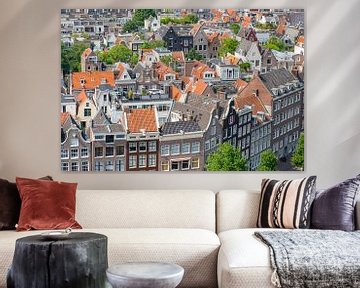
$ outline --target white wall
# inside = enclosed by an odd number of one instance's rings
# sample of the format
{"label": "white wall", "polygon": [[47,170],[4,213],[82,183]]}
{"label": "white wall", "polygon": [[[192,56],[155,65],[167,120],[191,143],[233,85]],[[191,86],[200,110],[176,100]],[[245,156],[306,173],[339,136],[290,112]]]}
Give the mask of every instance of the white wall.
{"label": "white wall", "polygon": [[61,8],[106,7],[122,8],[149,7],[150,3],[160,9],[165,5],[170,8],[183,7],[187,8],[224,7],[262,8],[264,1],[257,0],[235,1],[184,1],[166,2],[158,0],[150,2],[146,1],[110,1],[90,0],[85,2],[77,0],[18,0],[2,2],[0,13],[0,177],[14,180],[15,176],[37,177],[51,174],[55,179],[78,182],[80,188],[86,189],[141,188],[206,188],[214,190],[230,188],[246,188],[257,189],[263,177],[272,177],[280,179],[314,174],[318,176],[318,187],[324,187],[344,178],[360,174],[360,94],[359,90],[360,78],[360,0],[335,1],[323,0],[310,1],[272,0],[266,1],[267,7],[305,8],[306,18],[306,171],[302,173],[212,173],[178,174],[154,173],[92,173],[66,174],[60,172],[59,156],[60,144],[59,119],[60,55],[59,29]]}

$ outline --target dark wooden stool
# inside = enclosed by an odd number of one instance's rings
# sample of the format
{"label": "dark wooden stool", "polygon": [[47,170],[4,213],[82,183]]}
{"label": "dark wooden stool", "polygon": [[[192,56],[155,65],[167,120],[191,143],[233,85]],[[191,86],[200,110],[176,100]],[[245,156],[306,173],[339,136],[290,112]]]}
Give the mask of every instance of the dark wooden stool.
{"label": "dark wooden stool", "polygon": [[107,236],[95,233],[79,232],[72,232],[66,239],[58,240],[48,240],[39,235],[20,238],[16,241],[15,251],[12,266],[8,273],[7,284],[8,288],[95,288],[105,287],[106,279],[106,270],[108,266],[107,249]]}

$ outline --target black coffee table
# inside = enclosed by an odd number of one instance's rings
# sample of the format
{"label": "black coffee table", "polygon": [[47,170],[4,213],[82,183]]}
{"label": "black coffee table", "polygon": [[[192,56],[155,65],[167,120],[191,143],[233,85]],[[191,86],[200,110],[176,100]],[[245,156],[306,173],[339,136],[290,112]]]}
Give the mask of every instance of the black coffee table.
{"label": "black coffee table", "polygon": [[31,236],[20,238],[16,241],[15,251],[12,265],[9,271],[7,281],[8,288],[26,287],[31,288],[94,288],[105,287],[106,279],[106,270],[108,266],[107,249],[107,236],[95,233],[79,232],[74,232],[69,234],[66,239],[54,240],[44,239],[42,235]]}

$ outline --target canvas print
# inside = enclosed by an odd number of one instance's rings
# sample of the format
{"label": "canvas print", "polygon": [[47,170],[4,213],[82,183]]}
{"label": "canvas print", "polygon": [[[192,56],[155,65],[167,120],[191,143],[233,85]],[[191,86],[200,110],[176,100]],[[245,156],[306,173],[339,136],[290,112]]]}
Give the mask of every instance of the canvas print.
{"label": "canvas print", "polygon": [[60,113],[61,145],[60,162],[62,171],[273,171],[304,170],[304,78],[305,64],[304,9],[61,9],[61,109]]}

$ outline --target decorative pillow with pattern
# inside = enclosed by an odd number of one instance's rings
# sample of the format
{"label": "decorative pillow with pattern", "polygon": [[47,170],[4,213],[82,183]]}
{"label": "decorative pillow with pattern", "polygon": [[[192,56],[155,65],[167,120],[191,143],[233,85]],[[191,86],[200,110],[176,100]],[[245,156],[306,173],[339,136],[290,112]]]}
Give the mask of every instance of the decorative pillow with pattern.
{"label": "decorative pillow with pattern", "polygon": [[261,195],[257,223],[257,227],[268,228],[285,228],[290,229],[305,228],[309,228],[310,224],[310,208],[315,196],[316,186],[316,176],[311,176],[301,179],[287,180],[281,181],[269,179],[263,179],[261,187]]}

